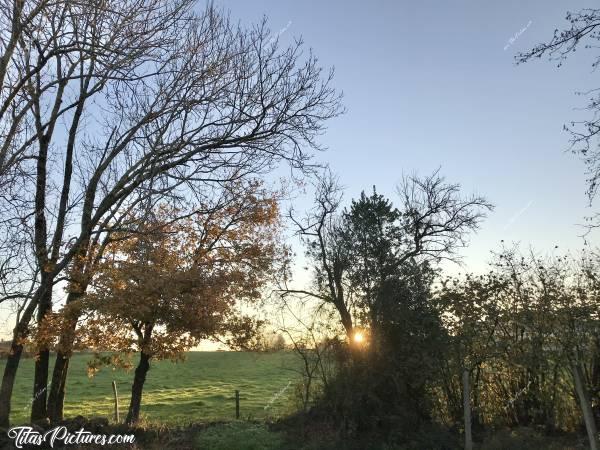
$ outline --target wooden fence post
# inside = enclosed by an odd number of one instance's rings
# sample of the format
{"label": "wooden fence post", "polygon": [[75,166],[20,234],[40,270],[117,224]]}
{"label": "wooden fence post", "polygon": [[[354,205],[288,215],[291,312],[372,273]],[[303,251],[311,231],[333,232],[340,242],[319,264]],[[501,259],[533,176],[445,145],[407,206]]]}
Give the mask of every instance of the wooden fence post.
{"label": "wooden fence post", "polygon": [[239,402],[240,404],[239,390],[235,390],[235,394],[236,410],[236,419],[239,419],[240,415],[240,407]]}
{"label": "wooden fence post", "polygon": [[471,416],[471,406],[470,395],[471,391],[470,382],[470,371],[464,367],[462,376],[463,388],[463,402],[464,416],[465,450],[472,450],[473,446],[471,424],[472,417]]}
{"label": "wooden fence post", "polygon": [[114,399],[114,419],[116,423],[119,423],[119,405],[117,388],[116,381],[112,380],[112,387]]}
{"label": "wooden fence post", "polygon": [[576,392],[579,399],[581,409],[585,424],[590,446],[590,450],[598,450],[597,439],[597,430],[589,396],[579,361],[572,364],[572,371]]}

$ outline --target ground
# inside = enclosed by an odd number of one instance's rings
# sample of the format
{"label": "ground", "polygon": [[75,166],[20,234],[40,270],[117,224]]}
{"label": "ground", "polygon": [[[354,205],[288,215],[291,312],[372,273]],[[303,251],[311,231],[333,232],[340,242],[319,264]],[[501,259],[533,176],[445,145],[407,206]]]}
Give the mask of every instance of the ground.
{"label": "ground", "polygon": [[[240,414],[243,419],[261,419],[278,417],[291,411],[294,406],[293,394],[300,375],[293,369],[299,366],[292,352],[264,353],[228,352],[189,352],[184,363],[173,363],[169,361],[154,362],[148,375],[143,394],[142,415],[147,421],[175,425],[204,421],[227,420],[235,418],[235,389],[240,390]],[[113,418],[112,380],[117,381],[120,403],[120,413],[123,418],[127,412],[133,372],[104,368],[92,378],[87,377],[87,363],[91,358],[91,354],[77,354],[72,358],[65,404],[65,418],[80,415],[87,417],[98,416]],[[13,397],[11,423],[18,424],[27,422],[32,395],[33,359],[22,359]],[[0,361],[0,370],[3,369],[4,361]]]}
{"label": "ground", "polygon": [[[109,424],[97,425],[99,420],[113,419],[112,379],[118,382],[121,419],[126,415],[133,371],[103,369],[92,378],[88,378],[86,364],[91,354],[78,354],[72,359],[65,409],[68,427],[74,430],[84,427],[98,433],[134,433],[137,445],[131,449],[157,450],[165,448],[215,450],[417,450],[425,449],[456,450],[462,448],[460,435],[435,426],[412,441],[397,447],[371,438],[339,440],[335,430],[307,416],[290,414],[297,410],[294,393],[301,377],[295,370],[299,362],[292,352],[264,353],[220,352],[189,352],[185,363],[155,362],[149,372],[143,397],[142,414],[144,418],[138,428],[129,431],[124,425]],[[545,436],[534,430],[524,428],[512,430],[497,430],[480,437],[477,448],[484,450],[518,449],[523,450],[584,450],[587,443],[584,434]],[[12,424],[27,423],[31,398],[33,359],[24,359],[20,368],[13,399]],[[236,422],[234,395],[236,389],[240,390],[241,418]],[[0,438],[0,448],[13,448],[5,433]],[[4,364],[0,360],[0,371]],[[88,421],[84,418],[97,418]]]}

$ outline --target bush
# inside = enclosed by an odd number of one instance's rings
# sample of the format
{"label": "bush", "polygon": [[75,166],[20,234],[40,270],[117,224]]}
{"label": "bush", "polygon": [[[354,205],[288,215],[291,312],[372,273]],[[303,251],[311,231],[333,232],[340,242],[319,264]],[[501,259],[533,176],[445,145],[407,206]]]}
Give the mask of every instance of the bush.
{"label": "bush", "polygon": [[422,426],[428,426],[432,421],[432,408],[430,391],[439,363],[439,354],[446,344],[438,315],[428,304],[428,293],[423,281],[421,271],[388,279],[380,289],[372,306],[368,347],[362,348],[346,344],[338,349],[337,375],[325,387],[322,399],[323,406],[330,409],[332,416],[340,422],[340,427],[348,436],[371,432],[380,434],[385,437],[391,433],[407,437],[413,433],[418,433]]}

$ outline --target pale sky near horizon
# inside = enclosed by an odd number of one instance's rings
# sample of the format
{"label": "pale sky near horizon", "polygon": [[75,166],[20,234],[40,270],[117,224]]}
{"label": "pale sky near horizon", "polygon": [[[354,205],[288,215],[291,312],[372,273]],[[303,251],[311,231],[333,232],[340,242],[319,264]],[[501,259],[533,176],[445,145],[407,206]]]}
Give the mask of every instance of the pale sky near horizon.
{"label": "pale sky near horizon", "polygon": [[[393,200],[395,188],[404,173],[427,174],[439,167],[449,181],[461,183],[466,191],[484,194],[496,207],[464,253],[468,270],[483,271],[491,250],[498,250],[501,239],[549,252],[558,244],[559,251],[576,250],[583,246],[581,222],[595,210],[587,207],[584,165],[567,151],[569,138],[562,125],[587,114],[576,109],[584,107],[587,99],[574,93],[599,86],[591,68],[592,52],[582,49],[570,57],[561,69],[544,58],[516,67],[513,55],[551,38],[554,29],[566,26],[565,13],[596,5],[590,0],[543,0],[498,2],[475,0],[437,1],[367,1],[217,0],[215,4],[231,11],[232,17],[245,25],[257,22],[266,14],[271,28],[284,43],[301,35],[324,67],[335,67],[334,86],[343,91],[346,114],[331,121],[321,142],[329,148],[317,158],[330,164],[346,188],[347,201],[374,186]],[[589,236],[592,245],[598,244],[598,235]],[[0,335],[7,338],[11,324]]]}

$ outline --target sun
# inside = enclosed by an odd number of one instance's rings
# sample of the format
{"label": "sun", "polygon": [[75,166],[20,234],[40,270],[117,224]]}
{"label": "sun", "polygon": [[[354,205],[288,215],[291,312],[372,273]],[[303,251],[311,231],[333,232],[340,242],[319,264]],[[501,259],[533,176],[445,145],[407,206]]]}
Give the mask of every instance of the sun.
{"label": "sun", "polygon": [[353,339],[355,343],[359,344],[363,343],[365,338],[364,335],[360,332],[355,332],[353,336]]}

